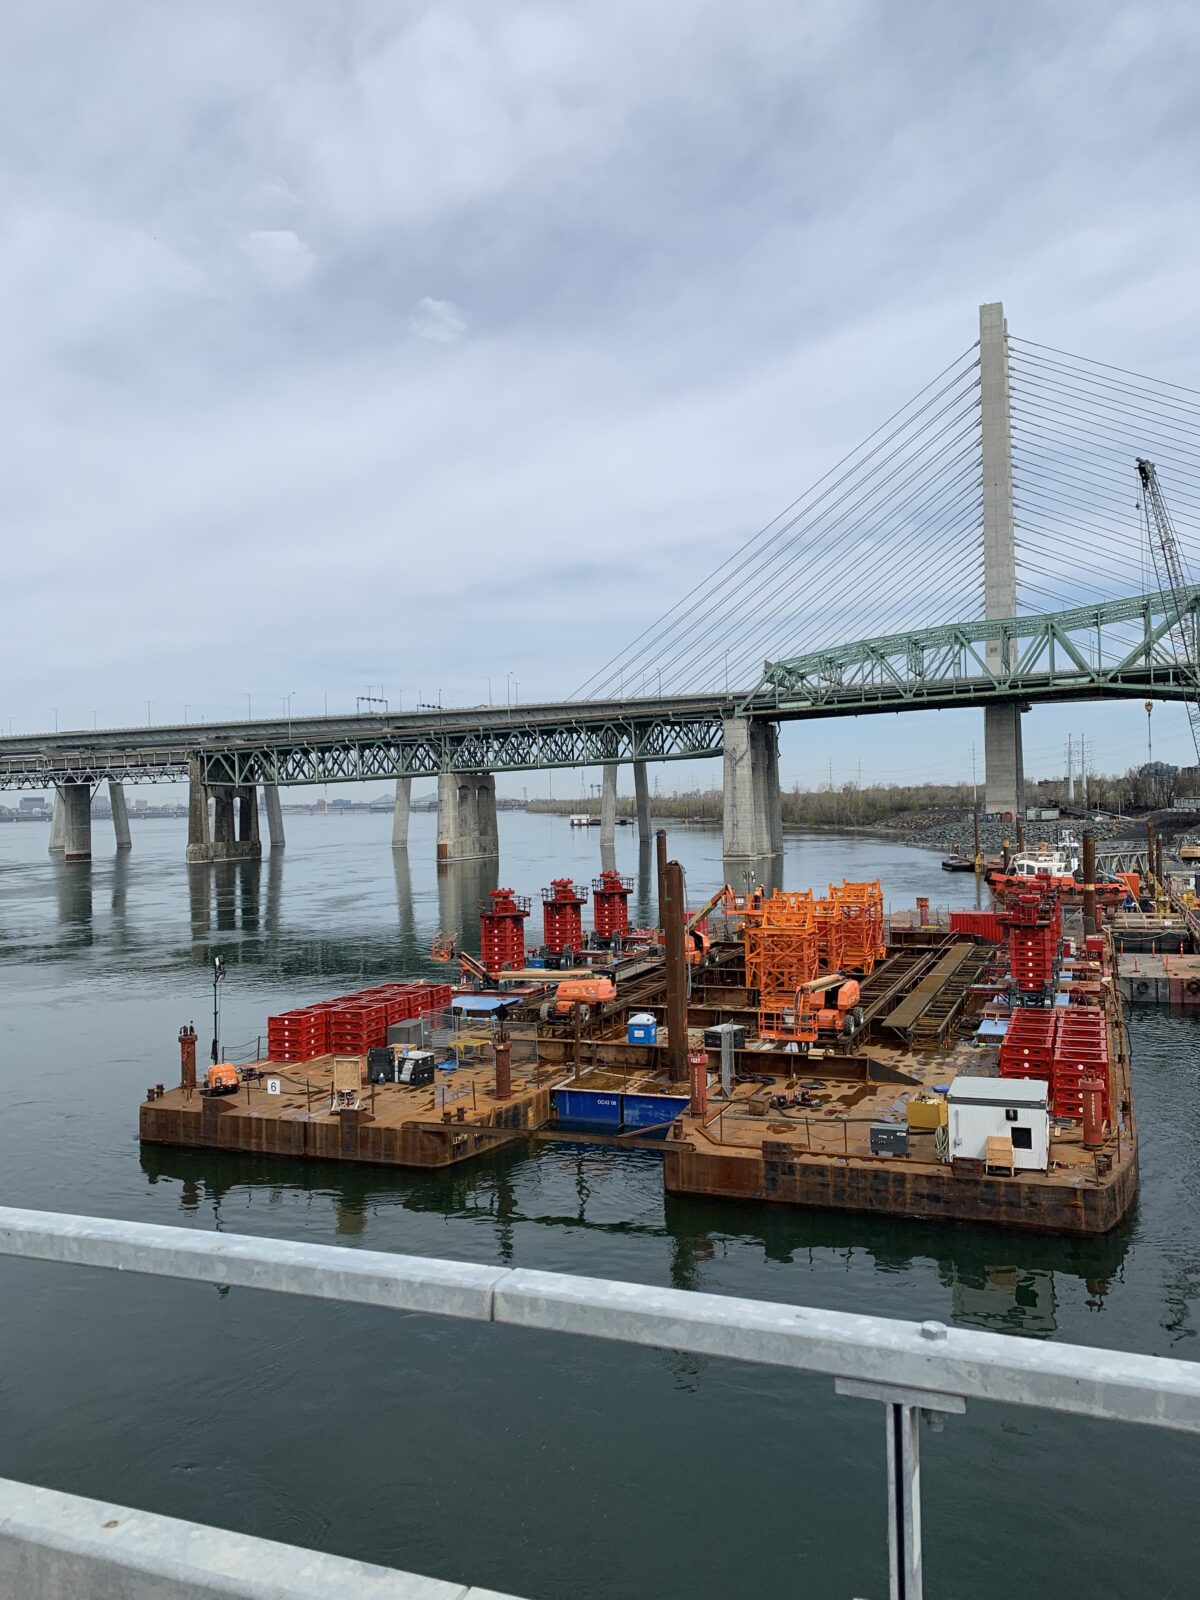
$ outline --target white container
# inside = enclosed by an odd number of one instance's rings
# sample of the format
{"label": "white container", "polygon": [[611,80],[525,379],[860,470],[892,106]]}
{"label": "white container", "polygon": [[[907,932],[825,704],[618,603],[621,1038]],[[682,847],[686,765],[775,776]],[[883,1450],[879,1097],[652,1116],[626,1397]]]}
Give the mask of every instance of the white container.
{"label": "white container", "polygon": [[988,1137],[1010,1137],[1013,1142],[1013,1162],[1016,1169],[1047,1171],[1049,1143],[1048,1084],[1040,1080],[958,1077],[951,1084],[947,1096],[949,1111],[949,1148],[951,1159],[985,1160]]}

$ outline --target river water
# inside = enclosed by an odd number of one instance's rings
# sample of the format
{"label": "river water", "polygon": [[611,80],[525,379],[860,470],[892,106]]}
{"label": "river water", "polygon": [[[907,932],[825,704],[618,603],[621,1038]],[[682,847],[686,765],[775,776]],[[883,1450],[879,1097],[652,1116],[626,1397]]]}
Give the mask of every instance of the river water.
{"label": "river water", "polygon": [[[548,1145],[433,1175],[138,1148],[137,1107],[148,1083],[176,1081],[178,1026],[191,1019],[207,1040],[211,955],[226,955],[222,1034],[229,1048],[254,1044],[269,1012],[404,972],[425,971],[433,933],[453,926],[477,937],[474,901],[497,881],[534,895],[556,874],[588,879],[599,868],[597,830],[571,832],[565,818],[501,814],[501,867],[436,874],[433,817],[414,814],[409,855],[393,858],[387,815],[287,816],[287,851],[259,864],[186,870],[180,821],[135,823],[133,855],[69,867],[48,858],[43,825],[0,828],[0,1203],[582,1273],[1194,1358],[1200,1290],[1200,1118],[1194,1021],[1150,1012],[1131,1023],[1142,1156],[1141,1201],[1118,1232],[1094,1241],[1045,1239],[997,1229],[807,1213],[753,1204],[665,1199],[654,1154]],[[683,1356],[41,1264],[0,1261],[0,1474],[531,1597],[880,1596],[887,1592],[882,1414],[875,1403],[835,1398],[830,1382]],[[1197,1591],[1194,1503],[1200,1447],[1180,1436],[975,1404],[923,1444],[926,1569],[930,1597],[1194,1595]],[[974,903],[975,881],[941,874],[935,854],[866,838],[789,836],[783,869],[787,887],[879,876],[891,905]],[[723,878],[717,834],[678,828],[671,838],[695,904]],[[636,879],[635,917],[652,914],[650,866],[623,828],[617,864]]]}

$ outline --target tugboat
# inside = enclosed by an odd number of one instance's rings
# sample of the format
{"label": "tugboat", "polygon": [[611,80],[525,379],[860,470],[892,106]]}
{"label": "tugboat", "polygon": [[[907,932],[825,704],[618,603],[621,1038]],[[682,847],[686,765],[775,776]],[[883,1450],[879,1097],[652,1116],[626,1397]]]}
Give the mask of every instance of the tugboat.
{"label": "tugboat", "polygon": [[[1072,832],[1064,830],[1054,846],[1042,842],[1034,852],[1022,853],[1011,860],[1007,870],[1000,864],[985,869],[985,880],[998,898],[1005,899],[1011,894],[1039,886],[1056,888],[1064,904],[1077,904],[1082,898],[1082,883],[1080,873],[1079,841]],[[1104,906],[1122,905],[1130,896],[1136,897],[1135,887],[1125,876],[1096,871],[1096,892],[1098,904]]]}
{"label": "tugboat", "polygon": [[975,861],[970,857],[957,853],[943,859],[941,865],[942,871],[953,872],[975,872]]}

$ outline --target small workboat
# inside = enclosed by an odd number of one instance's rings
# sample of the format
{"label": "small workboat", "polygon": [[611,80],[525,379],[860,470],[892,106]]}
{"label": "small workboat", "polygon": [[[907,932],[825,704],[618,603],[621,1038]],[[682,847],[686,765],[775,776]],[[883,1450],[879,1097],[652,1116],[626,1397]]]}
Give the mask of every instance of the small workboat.
{"label": "small workboat", "polygon": [[[1064,904],[1078,904],[1082,898],[1082,880],[1077,841],[1073,834],[1064,831],[1055,847],[1043,842],[1035,851],[1021,854],[1013,858],[1006,869],[1001,865],[990,866],[985,873],[985,880],[997,898],[1004,899],[1043,887],[1057,889]],[[1096,893],[1098,905],[1107,906],[1123,905],[1129,897],[1136,898],[1136,875],[1113,874],[1099,869],[1096,874]]]}

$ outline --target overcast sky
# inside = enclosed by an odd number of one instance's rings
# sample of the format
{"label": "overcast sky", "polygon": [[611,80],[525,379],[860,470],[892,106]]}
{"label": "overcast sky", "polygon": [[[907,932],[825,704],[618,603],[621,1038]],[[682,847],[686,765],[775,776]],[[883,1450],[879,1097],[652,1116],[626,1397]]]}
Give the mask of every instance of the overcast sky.
{"label": "overcast sky", "polygon": [[[123,724],[237,714],[353,707],[357,695],[472,702],[562,695],[791,499],[976,338],[978,303],[1002,297],[1013,332],[1200,388],[1196,106],[1198,10],[1181,4],[892,4],[850,0],[607,0],[404,3],[53,3],[5,8],[2,51],[0,284],[7,327],[1,485],[6,531],[2,728]],[[968,778],[982,716],[964,713],[822,726],[819,747],[835,778]],[[1100,768],[1123,768],[1145,751],[1145,716],[1139,706],[1036,712],[1025,719],[1029,770],[1060,771],[1067,729],[1087,730]],[[1160,708],[1154,753],[1184,759],[1190,749],[1184,712]],[[784,781],[820,781],[809,740],[785,734]]]}

